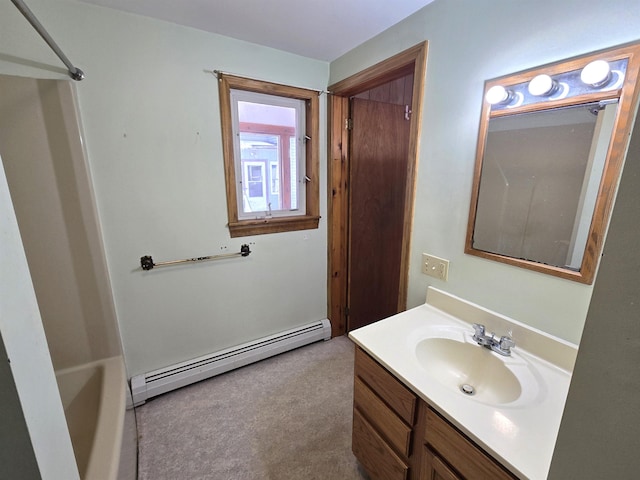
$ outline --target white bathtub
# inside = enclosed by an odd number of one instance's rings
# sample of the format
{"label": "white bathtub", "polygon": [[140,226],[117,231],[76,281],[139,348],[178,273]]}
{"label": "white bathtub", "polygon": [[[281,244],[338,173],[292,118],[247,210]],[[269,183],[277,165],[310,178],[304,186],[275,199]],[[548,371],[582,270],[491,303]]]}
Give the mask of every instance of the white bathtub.
{"label": "white bathtub", "polygon": [[122,357],[118,356],[86,364],[57,371],[56,376],[80,477],[84,480],[117,480],[125,410],[126,376]]}

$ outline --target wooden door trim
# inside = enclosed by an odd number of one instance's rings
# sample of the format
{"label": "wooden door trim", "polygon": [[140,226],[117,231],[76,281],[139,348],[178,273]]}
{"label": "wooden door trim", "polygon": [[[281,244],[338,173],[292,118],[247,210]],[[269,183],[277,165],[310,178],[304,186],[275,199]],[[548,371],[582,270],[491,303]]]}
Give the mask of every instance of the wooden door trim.
{"label": "wooden door trim", "polygon": [[328,105],[328,150],[330,156],[328,160],[328,316],[332,326],[332,336],[340,336],[347,332],[347,316],[345,311],[347,303],[348,213],[349,132],[346,126],[349,112],[348,101],[349,97],[409,74],[413,73],[414,77],[412,96],[409,153],[404,215],[403,245],[401,255],[401,273],[398,300],[398,311],[406,310],[411,234],[412,230],[417,171],[417,163],[422,122],[422,110],[428,43],[425,41],[334,84],[329,87],[330,95]]}

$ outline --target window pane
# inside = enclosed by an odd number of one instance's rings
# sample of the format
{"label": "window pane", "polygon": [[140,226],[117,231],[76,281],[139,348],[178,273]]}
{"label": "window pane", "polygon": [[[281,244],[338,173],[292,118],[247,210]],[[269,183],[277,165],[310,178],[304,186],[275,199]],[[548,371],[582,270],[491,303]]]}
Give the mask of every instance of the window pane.
{"label": "window pane", "polygon": [[266,189],[266,185],[272,185],[273,178],[272,169],[268,170],[270,178],[267,178],[267,165],[279,165],[278,158],[280,149],[278,136],[261,134],[247,133],[240,132],[240,136],[242,169],[244,173],[241,184],[243,199],[243,213],[264,212],[280,209],[280,199],[278,194],[273,194],[273,188]]}
{"label": "window pane", "polygon": [[[300,131],[304,132],[305,102],[300,100],[250,92],[232,91],[236,107],[240,160],[237,171],[242,173],[238,190],[239,217],[252,218],[268,215],[272,216],[305,214],[304,207],[304,189],[300,185],[306,153],[300,142]],[[252,179],[247,164],[260,169],[261,175],[260,179]]]}
{"label": "window pane", "polygon": [[285,126],[295,128],[296,124],[296,108],[279,106],[271,104],[245,101],[238,101],[238,117],[240,122],[255,123],[269,125]]}

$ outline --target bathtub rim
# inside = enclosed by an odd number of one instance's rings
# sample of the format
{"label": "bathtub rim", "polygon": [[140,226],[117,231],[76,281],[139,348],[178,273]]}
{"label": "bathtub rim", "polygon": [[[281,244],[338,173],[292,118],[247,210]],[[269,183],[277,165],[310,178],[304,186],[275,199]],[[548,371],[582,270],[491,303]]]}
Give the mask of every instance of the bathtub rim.
{"label": "bathtub rim", "polygon": [[122,356],[115,356],[57,370],[55,373],[57,378],[80,371],[97,368],[102,370],[102,376],[98,417],[96,423],[95,432],[85,474],[80,477],[84,480],[117,480],[122,442],[126,404],[126,372]]}

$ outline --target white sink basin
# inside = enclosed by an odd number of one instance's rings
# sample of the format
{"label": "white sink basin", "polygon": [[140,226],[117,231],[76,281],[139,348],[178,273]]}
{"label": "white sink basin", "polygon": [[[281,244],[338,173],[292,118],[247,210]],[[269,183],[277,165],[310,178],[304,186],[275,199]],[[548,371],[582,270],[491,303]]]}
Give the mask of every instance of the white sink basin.
{"label": "white sink basin", "polygon": [[511,356],[502,356],[472,341],[469,333],[456,329],[448,329],[431,332],[426,338],[419,339],[415,346],[415,354],[419,364],[430,378],[461,395],[482,403],[499,406],[518,406],[525,405],[536,399],[541,393],[541,387],[533,365],[514,352]]}

